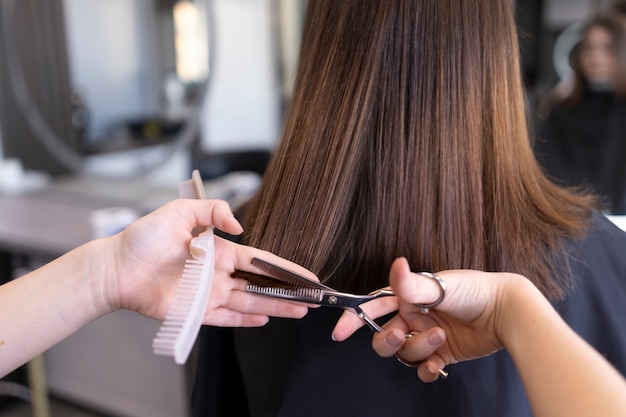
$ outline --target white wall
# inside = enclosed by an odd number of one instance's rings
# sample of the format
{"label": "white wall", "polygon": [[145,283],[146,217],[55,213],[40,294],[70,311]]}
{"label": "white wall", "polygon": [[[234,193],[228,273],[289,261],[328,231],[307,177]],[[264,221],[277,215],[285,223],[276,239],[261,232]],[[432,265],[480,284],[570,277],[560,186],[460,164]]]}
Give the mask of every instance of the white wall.
{"label": "white wall", "polygon": [[111,127],[132,118],[143,117],[156,114],[159,110],[159,92],[160,84],[154,62],[154,40],[150,38],[154,3],[141,0],[110,0],[102,1],[64,0],[64,5],[71,83],[84,95],[88,108],[96,109],[91,115],[87,133],[89,137],[95,138],[107,136]]}
{"label": "white wall", "polygon": [[213,55],[214,59],[211,77],[210,93],[206,104],[202,127],[202,147],[207,150],[214,151],[255,147],[272,149],[275,144],[280,128],[280,89],[277,53],[272,34],[271,7],[270,0],[213,0],[213,7],[215,18],[216,49]]}
{"label": "white wall", "polygon": [[545,24],[552,28],[562,28],[576,22],[584,21],[598,11],[603,9],[610,5],[612,0],[547,0],[544,4],[544,20]]}

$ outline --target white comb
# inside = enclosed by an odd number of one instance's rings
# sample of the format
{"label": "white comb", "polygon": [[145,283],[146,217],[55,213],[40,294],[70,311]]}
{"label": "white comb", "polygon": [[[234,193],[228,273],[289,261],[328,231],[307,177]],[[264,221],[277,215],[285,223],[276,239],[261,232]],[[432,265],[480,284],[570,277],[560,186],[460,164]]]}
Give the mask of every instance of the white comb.
{"label": "white comb", "polygon": [[[214,245],[213,230],[210,228],[191,240],[190,247],[191,258],[186,260],[181,280],[173,303],[153,342],[153,350],[155,354],[174,357],[176,364],[184,364],[187,360],[192,349],[200,329],[210,294],[213,279],[214,261]],[[204,199],[204,189],[199,172],[195,169],[192,174],[192,179],[179,184],[179,197]]]}
{"label": "white comb", "polygon": [[192,178],[188,180],[181,182],[178,187],[178,193],[180,198],[191,199],[205,199],[205,192],[202,179],[198,170],[197,169],[192,171]]}

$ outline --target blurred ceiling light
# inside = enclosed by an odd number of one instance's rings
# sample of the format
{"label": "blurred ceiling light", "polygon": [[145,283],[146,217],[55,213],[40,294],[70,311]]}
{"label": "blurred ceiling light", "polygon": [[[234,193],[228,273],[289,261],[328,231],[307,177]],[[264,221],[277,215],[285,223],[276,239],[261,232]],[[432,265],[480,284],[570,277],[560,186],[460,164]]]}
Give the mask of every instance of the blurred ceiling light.
{"label": "blurred ceiling light", "polygon": [[192,2],[187,0],[177,2],[174,6],[173,11],[175,38],[176,60],[176,72],[181,81],[188,83],[203,82],[208,75],[208,35],[202,23],[198,6]]}

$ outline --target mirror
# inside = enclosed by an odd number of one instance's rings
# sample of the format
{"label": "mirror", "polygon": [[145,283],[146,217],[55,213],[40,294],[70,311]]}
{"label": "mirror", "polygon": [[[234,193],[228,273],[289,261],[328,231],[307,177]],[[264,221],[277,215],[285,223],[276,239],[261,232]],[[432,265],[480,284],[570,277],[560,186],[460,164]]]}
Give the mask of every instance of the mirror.
{"label": "mirror", "polygon": [[[32,69],[23,42],[44,48],[42,41],[16,23],[18,17],[45,7],[32,1],[2,0],[3,46],[5,50],[10,87],[14,94],[17,108],[22,114],[37,140],[57,159],[74,171],[85,170],[85,156],[165,145],[161,157],[149,156],[150,163],[142,162],[142,171],[159,164],[173,154],[173,149],[188,146],[197,138],[198,113],[204,99],[210,71],[211,13],[209,0],[109,0],[105,1],[57,0],[60,17],[55,22],[60,41],[66,43],[49,52],[51,59],[63,60],[64,77],[68,80],[69,97],[59,98],[61,104],[70,103],[71,132],[78,144],[68,143],[67,133],[57,134],[51,126],[54,122],[48,114],[42,115],[43,105],[32,76],[26,77]],[[58,83],[59,74],[54,74],[45,83]],[[44,16],[39,19],[54,20],[55,16]]]}
{"label": "mirror", "polygon": [[94,153],[168,141],[180,131],[197,100],[197,94],[208,75],[208,27],[204,2],[186,0],[176,1],[111,0],[94,2],[79,0],[63,0],[64,20],[68,50],[70,79],[72,87],[72,102],[76,107],[71,119],[81,134],[86,153]]}

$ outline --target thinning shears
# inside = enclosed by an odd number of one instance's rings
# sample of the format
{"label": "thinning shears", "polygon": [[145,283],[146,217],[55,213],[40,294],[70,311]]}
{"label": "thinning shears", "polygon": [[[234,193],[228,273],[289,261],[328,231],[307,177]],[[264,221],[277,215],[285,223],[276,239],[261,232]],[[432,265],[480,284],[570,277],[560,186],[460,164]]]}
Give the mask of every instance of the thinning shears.
{"label": "thinning shears", "polygon": [[[344,309],[351,310],[374,332],[382,332],[384,329],[365,313],[361,307],[363,303],[382,297],[395,296],[394,292],[389,289],[380,289],[369,294],[359,295],[338,291],[320,282],[312,280],[295,272],[255,257],[251,260],[252,265],[263,271],[266,275],[237,270],[231,276],[249,281],[246,288],[248,292],[282,299]],[[441,296],[436,302],[426,305],[420,305],[423,311],[427,312],[429,308],[435,307],[442,300],[445,293],[445,285],[435,275],[431,274],[430,278],[437,279],[441,289]],[[397,353],[396,358],[405,365],[411,367],[416,367],[425,361],[413,362],[407,361]],[[445,378],[448,374],[440,368],[439,374]],[[413,334],[407,334],[406,338],[410,338]]]}

